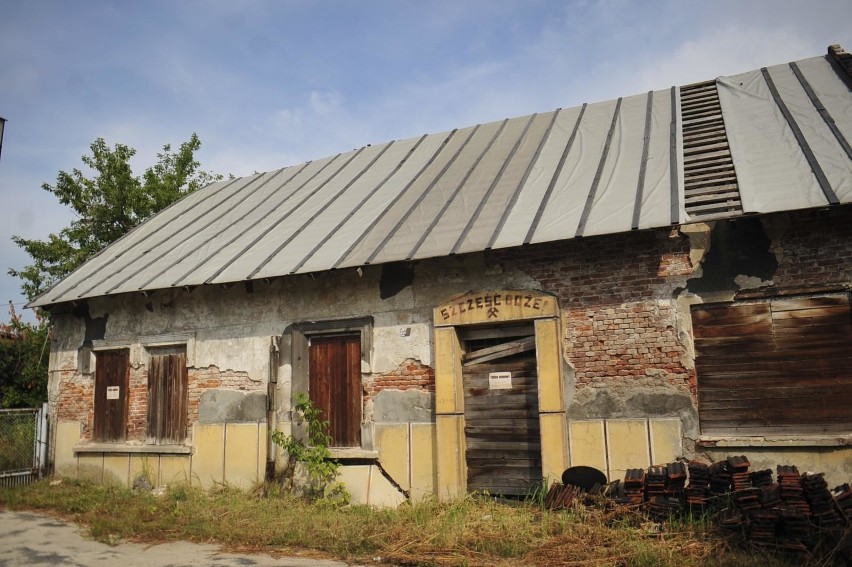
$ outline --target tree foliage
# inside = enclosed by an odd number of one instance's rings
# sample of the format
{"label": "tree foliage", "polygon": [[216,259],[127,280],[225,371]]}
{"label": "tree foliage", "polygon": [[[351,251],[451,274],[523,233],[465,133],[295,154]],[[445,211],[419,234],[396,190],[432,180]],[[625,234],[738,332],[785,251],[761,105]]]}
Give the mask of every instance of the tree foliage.
{"label": "tree foliage", "polygon": [[82,162],[94,175],[89,175],[80,169],[59,172],[55,185],[43,184],[42,188],[56,196],[60,203],[71,208],[76,218],[66,227],[49,235],[46,240],[28,239],[14,235],[13,240],[29,254],[34,262],[20,270],[9,270],[9,274],[22,279],[22,292],[31,300],[79,266],[89,258],[145,220],[177,200],[206,184],[219,180],[223,176],[202,170],[194,155],[202,143],[195,133],[174,152],[167,143],[157,155],[158,163],[146,169],[142,177],[133,175],[130,160],[137,152],[124,144],[116,144],[111,149],[101,137],[90,145],[91,155],[82,156]]}
{"label": "tree foliage", "polygon": [[47,400],[48,358],[49,350],[49,325],[42,323],[33,325],[21,321],[13,316],[11,323],[0,325],[0,379],[0,409],[38,407]]}

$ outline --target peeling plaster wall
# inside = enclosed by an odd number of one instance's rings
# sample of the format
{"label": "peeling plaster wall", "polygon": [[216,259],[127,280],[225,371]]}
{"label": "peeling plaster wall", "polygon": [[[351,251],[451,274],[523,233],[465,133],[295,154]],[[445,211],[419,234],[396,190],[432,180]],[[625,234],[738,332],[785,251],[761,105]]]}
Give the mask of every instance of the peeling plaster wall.
{"label": "peeling plaster wall", "polygon": [[[635,232],[434,259],[392,267],[373,266],[236,284],[226,289],[220,286],[158,291],[145,298],[142,294],[97,298],[87,302],[87,313],[71,310],[56,313],[50,361],[50,399],[54,414],[76,416],[85,424],[85,404],[90,403],[93,375],[85,370],[85,346],[94,333],[110,344],[126,342],[143,351],[140,337],[187,336],[190,375],[207,373],[198,393],[198,410],[190,418],[204,422],[260,418],[257,399],[265,396],[270,375],[277,376],[274,405],[278,429],[288,430],[293,370],[290,359],[289,329],[296,323],[334,319],[373,317],[372,353],[362,368],[365,400],[364,419],[368,429],[378,423],[421,423],[435,409],[431,309],[449,298],[476,289],[538,289],[558,295],[562,310],[565,395],[570,420],[678,418],[684,453],[691,454],[699,437],[697,389],[690,311],[691,304],[756,296],[852,289],[852,206],[826,210],[690,225],[678,229]],[[270,366],[270,347],[278,342],[280,364]],[[248,413],[239,409],[248,396],[253,396]],[[63,401],[60,391],[77,392]],[[71,410],[72,398],[84,407]]]}

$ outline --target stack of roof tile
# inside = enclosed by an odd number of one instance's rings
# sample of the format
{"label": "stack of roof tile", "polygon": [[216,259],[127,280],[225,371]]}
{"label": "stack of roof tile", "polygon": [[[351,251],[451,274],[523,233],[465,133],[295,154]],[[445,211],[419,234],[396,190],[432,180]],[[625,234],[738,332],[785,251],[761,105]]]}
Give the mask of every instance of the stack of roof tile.
{"label": "stack of roof tile", "polygon": [[762,488],[773,484],[773,480],[772,473],[771,469],[764,469],[760,470],[751,472],[751,480],[752,486]]}
{"label": "stack of roof tile", "polygon": [[850,521],[852,521],[852,486],[845,482],[844,484],[834,488],[832,492],[833,497],[844,516]]}
{"label": "stack of roof tile", "polygon": [[844,522],[843,519],[838,512],[835,501],[824,478],[824,473],[813,474],[807,473],[802,474],[802,483],[805,498],[809,504],[811,513],[818,526],[832,528],[843,526]]}
{"label": "stack of roof tile", "polygon": [[749,472],[750,462],[745,456],[736,456],[727,458],[727,468],[730,474],[732,490],[737,491],[752,488],[751,476]]}
{"label": "stack of roof tile", "polygon": [[685,484],[687,479],[687,468],[683,461],[675,461],[667,465],[666,495],[670,497],[679,498],[683,498]]}
{"label": "stack of roof tile", "polygon": [[625,474],[624,485],[625,494],[630,500],[632,504],[640,504],[644,501],[645,483],[646,478],[644,469],[638,468],[633,469],[628,469]]}
{"label": "stack of roof tile", "polygon": [[688,505],[695,507],[702,508],[707,505],[709,490],[709,465],[702,462],[693,460],[688,463],[689,481],[686,491],[686,498]]}
{"label": "stack of roof tile", "polygon": [[709,482],[711,495],[721,495],[729,492],[731,484],[731,475],[728,466],[727,460],[722,460],[710,465],[709,470]]}
{"label": "stack of roof tile", "polygon": [[807,515],[810,511],[808,504],[804,497],[804,491],[799,473],[796,466],[786,465],[777,465],[777,476],[781,491],[781,496],[785,506],[797,509]]}
{"label": "stack of roof tile", "polygon": [[791,551],[805,552],[814,543],[811,534],[811,524],[808,519],[807,513],[799,509],[791,507],[782,507],[777,510],[780,519],[777,538],[778,546],[784,549]]}
{"label": "stack of roof tile", "polygon": [[658,496],[662,496],[665,492],[667,480],[667,466],[652,466],[648,468],[646,476],[646,485],[645,487],[647,498],[649,501]]}

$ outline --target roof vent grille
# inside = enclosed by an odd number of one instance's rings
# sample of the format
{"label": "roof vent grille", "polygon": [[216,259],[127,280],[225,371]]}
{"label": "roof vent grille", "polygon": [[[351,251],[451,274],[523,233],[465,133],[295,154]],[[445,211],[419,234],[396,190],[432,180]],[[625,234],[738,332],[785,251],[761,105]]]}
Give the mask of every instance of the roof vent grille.
{"label": "roof vent grille", "polygon": [[743,214],[738,184],[728,142],[715,81],[708,81],[680,87],[680,96],[683,136],[685,209],[692,220],[712,220]]}

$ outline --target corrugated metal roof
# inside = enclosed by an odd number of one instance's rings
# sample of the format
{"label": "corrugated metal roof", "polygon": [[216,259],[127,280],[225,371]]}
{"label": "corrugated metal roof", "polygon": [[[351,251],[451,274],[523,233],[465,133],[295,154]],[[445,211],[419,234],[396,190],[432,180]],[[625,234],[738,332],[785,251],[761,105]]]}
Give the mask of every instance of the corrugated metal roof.
{"label": "corrugated metal roof", "polygon": [[[169,207],[97,255],[30,305],[39,306],[103,295],[229,282],[404,260],[410,260],[687,223],[691,220],[684,207],[683,149],[678,88],[674,88],[371,146],[296,166],[209,185]],[[719,99],[745,213],[765,213],[852,202],[852,158],[847,141],[852,140],[852,92],[824,56],[717,79]]]}

